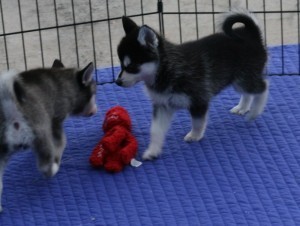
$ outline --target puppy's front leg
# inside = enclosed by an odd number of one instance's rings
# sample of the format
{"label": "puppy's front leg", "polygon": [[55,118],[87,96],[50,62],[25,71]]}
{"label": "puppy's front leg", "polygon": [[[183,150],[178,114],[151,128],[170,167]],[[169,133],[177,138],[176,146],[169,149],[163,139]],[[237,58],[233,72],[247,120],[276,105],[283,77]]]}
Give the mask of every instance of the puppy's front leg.
{"label": "puppy's front leg", "polygon": [[153,114],[150,133],[150,143],[147,149],[143,155],[143,159],[146,160],[152,160],[153,158],[157,158],[160,154],[162,150],[162,148],[166,133],[170,125],[174,111],[174,110],[162,105],[154,105],[153,108]]}
{"label": "puppy's front leg", "polygon": [[59,167],[61,162],[61,158],[66,145],[66,138],[64,130],[62,124],[62,122],[58,121],[54,121],[52,124],[53,135],[53,139],[55,147],[54,161],[58,166]]}
{"label": "puppy's front leg", "polygon": [[35,139],[35,150],[37,155],[38,167],[41,172],[46,176],[50,177],[55,175],[58,171],[60,166],[61,160],[62,155],[66,145],[66,138],[63,127],[62,125],[63,121],[58,119],[53,119],[51,125],[51,129],[47,129],[38,132],[39,136]]}
{"label": "puppy's front leg", "polygon": [[52,138],[51,134],[48,135],[44,134],[42,135],[40,132],[39,137],[37,137],[34,143],[34,148],[37,155],[37,164],[39,169],[45,176],[50,177],[54,176],[57,173],[59,169],[59,165],[55,160],[55,156],[56,152],[55,150],[55,146],[51,138]]}
{"label": "puppy's front leg", "polygon": [[194,105],[190,108],[190,112],[192,119],[192,128],[190,132],[184,137],[184,140],[187,142],[192,142],[201,140],[203,137],[206,129],[207,123],[207,115],[208,107],[206,104],[203,104],[199,105]]}

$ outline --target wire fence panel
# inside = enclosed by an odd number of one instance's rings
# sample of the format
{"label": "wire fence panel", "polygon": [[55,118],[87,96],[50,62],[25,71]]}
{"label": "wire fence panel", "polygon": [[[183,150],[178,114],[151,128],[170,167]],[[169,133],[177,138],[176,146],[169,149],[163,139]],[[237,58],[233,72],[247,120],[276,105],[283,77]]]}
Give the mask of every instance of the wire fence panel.
{"label": "wire fence panel", "polygon": [[[218,25],[221,13],[238,8],[242,8],[247,9],[254,13],[258,19],[264,35],[265,42],[270,49],[270,55],[271,59],[280,60],[280,69],[272,70],[267,69],[266,73],[272,75],[299,75],[300,62],[299,49],[299,0],[245,0],[241,1],[221,0],[201,0],[179,1],[165,0],[163,13],[164,21],[164,28],[165,36],[171,41],[179,43],[196,39],[218,31]],[[297,57],[293,57],[295,65],[292,69],[286,66],[287,57],[291,50],[296,52]]]}
{"label": "wire fence panel", "polygon": [[[299,23],[299,0],[241,0],[237,1],[225,0],[160,0],[156,1],[136,0],[51,0],[47,1],[37,0],[0,0],[0,71],[10,69],[25,70],[37,67],[50,67],[54,59],[60,58],[66,66],[75,67],[81,67],[92,61],[98,69],[105,68],[109,76],[96,75],[99,83],[113,82],[116,76],[117,71],[114,67],[120,64],[116,53],[117,45],[124,34],[121,21],[123,15],[131,16],[138,24],[147,24],[159,31],[169,40],[176,43],[180,43],[200,38],[209,34],[216,32],[218,28],[217,24],[221,13],[237,7],[242,7],[254,12],[261,23],[266,43],[270,48],[277,48],[275,57],[281,61],[280,71],[268,71],[269,74],[299,74],[299,45],[300,38]],[[293,70],[287,69],[285,58],[289,55],[291,45],[294,45],[292,51],[296,51],[297,57],[297,65]]]}

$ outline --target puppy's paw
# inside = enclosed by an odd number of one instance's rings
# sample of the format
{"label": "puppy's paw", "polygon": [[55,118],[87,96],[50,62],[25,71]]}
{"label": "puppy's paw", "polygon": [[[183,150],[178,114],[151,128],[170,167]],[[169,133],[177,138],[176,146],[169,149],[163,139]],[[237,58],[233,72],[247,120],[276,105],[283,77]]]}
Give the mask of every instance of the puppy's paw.
{"label": "puppy's paw", "polygon": [[251,111],[251,109],[246,115],[246,117],[245,117],[247,121],[252,121],[256,119],[260,114],[260,112]]}
{"label": "puppy's paw", "polygon": [[151,150],[152,149],[147,149],[144,153],[142,157],[144,161],[145,160],[152,160],[158,158],[158,157],[161,153],[161,151]]}
{"label": "puppy's paw", "polygon": [[240,115],[244,115],[250,110],[247,108],[242,108],[242,107],[238,105],[234,107],[230,110],[231,113]]}
{"label": "puppy's paw", "polygon": [[48,164],[40,167],[40,169],[41,173],[42,173],[47,177],[53,177],[59,170],[59,165],[56,163],[51,163],[53,164]]}
{"label": "puppy's paw", "polygon": [[203,138],[203,134],[198,134],[194,133],[191,131],[184,137],[184,141],[189,142],[195,142],[199,141]]}
{"label": "puppy's paw", "polygon": [[51,176],[52,176],[56,175],[59,170],[59,165],[57,163],[53,163],[51,167]]}

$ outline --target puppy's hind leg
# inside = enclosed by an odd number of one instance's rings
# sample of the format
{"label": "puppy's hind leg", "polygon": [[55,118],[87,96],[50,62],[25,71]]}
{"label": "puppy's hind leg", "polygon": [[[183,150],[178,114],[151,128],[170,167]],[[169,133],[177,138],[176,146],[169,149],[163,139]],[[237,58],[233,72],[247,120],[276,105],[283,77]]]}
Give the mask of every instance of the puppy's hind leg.
{"label": "puppy's hind leg", "polygon": [[236,114],[245,115],[247,112],[246,119],[251,120],[255,119],[255,118],[263,112],[268,96],[268,81],[261,78],[256,77],[258,76],[253,76],[246,80],[248,81],[237,82],[235,85],[236,90],[243,94],[242,95],[239,104],[233,108],[232,108],[230,112]]}
{"label": "puppy's hind leg", "polygon": [[192,118],[192,128],[190,132],[184,137],[184,140],[187,142],[192,142],[201,140],[203,137],[206,129],[207,123],[207,118],[208,106],[206,105],[199,105],[195,106],[192,106],[190,109],[191,116]]}
{"label": "puppy's hind leg", "polygon": [[261,93],[255,94],[251,105],[249,113],[246,116],[246,117],[248,120],[252,120],[254,119],[261,114],[264,110],[265,106],[267,102],[269,90],[268,85],[269,87],[269,83],[266,79],[265,81],[263,81],[265,85],[265,87]]}
{"label": "puppy's hind leg", "polygon": [[251,104],[253,100],[253,95],[245,93],[242,93],[241,96],[239,103],[239,104],[234,107],[230,110],[231,113],[241,115],[245,115],[250,109]]}
{"label": "puppy's hind leg", "polygon": [[162,148],[166,133],[170,125],[174,110],[167,107],[154,105],[153,108],[153,114],[150,133],[151,138],[150,139],[150,143],[146,151],[144,152],[143,157],[144,160],[151,160],[154,158],[156,158],[161,154]]}

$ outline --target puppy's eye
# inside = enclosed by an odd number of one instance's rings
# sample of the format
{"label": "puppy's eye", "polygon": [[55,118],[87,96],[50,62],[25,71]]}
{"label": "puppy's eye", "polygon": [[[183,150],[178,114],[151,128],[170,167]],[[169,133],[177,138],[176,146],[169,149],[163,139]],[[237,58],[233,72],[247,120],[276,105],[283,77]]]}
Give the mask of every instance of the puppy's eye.
{"label": "puppy's eye", "polygon": [[130,64],[126,67],[125,68],[126,71],[130,73],[138,73],[139,71],[139,69],[140,65],[138,64],[134,64],[132,63]]}

